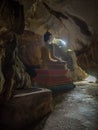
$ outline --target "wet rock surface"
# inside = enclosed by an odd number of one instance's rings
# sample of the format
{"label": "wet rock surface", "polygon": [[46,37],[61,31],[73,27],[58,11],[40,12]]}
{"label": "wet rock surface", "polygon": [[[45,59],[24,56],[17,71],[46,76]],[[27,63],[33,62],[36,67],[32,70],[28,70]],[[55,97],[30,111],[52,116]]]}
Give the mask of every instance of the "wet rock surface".
{"label": "wet rock surface", "polygon": [[43,129],[44,130],[79,130],[98,130],[98,84],[81,82],[77,82],[79,83],[74,83],[76,84],[76,88],[73,90],[69,92],[62,95],[60,96],[62,97],[56,97],[59,98],[55,100],[59,101],[57,100],[63,100],[56,105],[54,110],[51,114],[47,120]]}

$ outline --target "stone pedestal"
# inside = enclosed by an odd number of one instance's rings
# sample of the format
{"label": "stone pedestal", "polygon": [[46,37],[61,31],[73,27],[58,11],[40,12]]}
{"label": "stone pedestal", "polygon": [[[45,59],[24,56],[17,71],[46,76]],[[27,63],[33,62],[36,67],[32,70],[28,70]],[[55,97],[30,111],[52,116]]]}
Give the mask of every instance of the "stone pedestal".
{"label": "stone pedestal", "polygon": [[39,85],[40,86],[46,88],[51,89],[53,93],[60,92],[65,90],[69,90],[75,87],[74,86],[74,85],[70,76],[70,73],[68,69],[66,67],[65,69],[65,64],[63,63],[54,63],[46,65],[49,67],[46,69],[36,69],[37,75],[33,81],[35,80],[35,83],[36,81]]}
{"label": "stone pedestal", "polygon": [[51,91],[46,89],[40,89],[37,91],[25,90],[19,91],[18,89],[18,93],[8,102],[1,106],[0,107],[0,130],[2,129],[6,130],[21,129],[28,126],[32,124],[33,125],[36,121],[44,116],[50,112],[51,112],[52,108],[52,104],[51,106],[52,100]]}

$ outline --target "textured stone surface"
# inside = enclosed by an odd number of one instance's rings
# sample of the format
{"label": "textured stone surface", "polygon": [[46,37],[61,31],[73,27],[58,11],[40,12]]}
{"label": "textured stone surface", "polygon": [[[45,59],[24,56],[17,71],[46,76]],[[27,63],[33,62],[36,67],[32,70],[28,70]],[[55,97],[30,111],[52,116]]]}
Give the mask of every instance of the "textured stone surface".
{"label": "textured stone surface", "polygon": [[7,103],[4,103],[4,105],[0,106],[0,129],[8,130],[12,130],[15,129],[15,130],[20,128],[20,129],[24,128],[23,129],[31,125],[34,125],[34,123],[45,115],[52,111],[52,98],[51,91],[46,89],[39,89],[35,91],[34,89],[27,89],[18,91],[18,89],[17,94],[14,95],[14,98]]}
{"label": "textured stone surface", "polygon": [[[51,114],[47,120],[43,129],[42,127],[42,130],[76,130],[76,129],[81,130],[97,130],[98,128],[98,84],[94,85],[96,84],[80,83],[76,83],[76,85],[77,87],[72,91],[61,96],[61,95],[56,98],[56,102],[58,102],[59,103],[55,106],[55,110]],[[41,128],[39,129],[34,129],[37,130],[41,130]]]}
{"label": "textured stone surface", "polygon": [[[23,1],[21,2],[24,6],[25,14],[25,29],[27,29],[39,34],[43,35],[48,27],[52,33],[54,37],[61,38],[67,41],[67,48],[70,48],[75,51],[80,50],[83,48],[87,48],[91,43],[93,39],[91,38],[95,37],[95,34],[98,33],[98,27],[97,23],[98,21],[97,17],[98,11],[97,12],[98,1],[96,0],[83,1],[79,0],[70,0],[72,1],[67,0],[63,1],[55,0],[49,1],[51,0],[39,0],[33,1],[29,0],[28,4],[25,0],[21,0]],[[81,63],[80,66],[82,66]],[[31,7],[30,5],[31,3]]]}
{"label": "textured stone surface", "polygon": [[[17,51],[16,52],[17,44],[17,35],[22,33],[24,28],[24,19],[23,10],[23,6],[18,3],[20,2],[10,0],[10,1],[5,0],[1,0],[0,3],[0,102],[1,104],[4,99],[10,99],[12,96],[13,90],[18,87],[24,88],[25,87],[31,87],[31,84],[30,79],[27,74],[25,74],[24,68],[21,62],[18,58]],[[17,73],[16,71],[17,69]]]}
{"label": "textured stone surface", "polygon": [[[47,28],[53,33],[54,37],[56,37],[64,39],[67,41],[67,47],[70,48],[75,51],[80,50],[90,45],[93,36],[96,36],[98,28],[97,23],[98,21],[97,16],[98,12],[97,9],[98,1],[96,0],[83,1],[79,0],[70,0],[72,1],[67,0],[63,1],[55,0],[49,1],[51,0],[28,0],[28,2],[25,0],[21,0],[16,1],[10,0],[1,0],[0,3],[0,46],[1,62],[1,66],[0,77],[1,87],[0,91],[4,91],[2,92],[4,93],[6,87],[3,88],[5,89],[3,90],[2,87],[7,85],[12,87],[14,83],[13,77],[14,73],[14,69],[12,65],[14,61],[14,50],[16,45],[15,40],[16,36],[14,35],[23,33],[24,27],[24,17],[25,19],[25,28],[43,36],[43,35]],[[38,53],[35,59],[39,61],[40,53]],[[90,64],[96,64],[97,65],[97,60],[96,62],[94,61],[91,63],[89,59]],[[30,64],[33,62],[34,58],[30,61],[26,62]],[[96,70],[90,68],[91,72],[95,72]],[[47,60],[48,55],[47,53],[44,53],[46,58]],[[7,65],[9,65],[9,69],[7,70],[5,69]],[[39,52],[37,48],[35,52]],[[11,47],[11,51],[9,51],[10,46]],[[83,60],[85,56],[83,53]],[[23,11],[23,5],[24,7],[24,14]],[[12,42],[14,42],[14,45],[12,45]],[[88,57],[88,54],[86,54],[86,57]],[[94,56],[94,60],[96,60],[96,59]],[[8,76],[9,78],[11,80],[8,80]],[[24,76],[23,78],[23,83],[24,81]],[[4,78],[7,77],[7,80]],[[8,90],[10,87],[7,87]],[[35,49],[35,47],[32,48]],[[24,51],[24,49],[21,50]],[[94,51],[94,49],[91,50]],[[95,51],[97,51],[96,48]],[[93,51],[92,54],[94,54]],[[81,63],[80,66],[82,66]],[[25,58],[24,61],[25,63]],[[85,65],[86,67],[86,62]]]}
{"label": "textured stone surface", "polygon": [[[20,58],[24,64],[30,66],[34,66],[38,65],[42,68],[60,69],[62,69],[69,68],[70,70],[70,68],[66,66],[70,66],[69,65],[73,67],[71,76],[73,80],[81,80],[85,78],[87,76],[85,72],[79,67],[77,63],[77,59],[74,52],[70,52],[69,55],[69,57],[72,57],[71,64],[70,62],[68,57],[66,60],[66,58],[68,54],[64,51],[67,49],[63,47],[61,48],[60,48],[56,45],[54,43],[54,52],[57,57],[61,57],[66,63],[66,64],[57,63],[55,62],[53,63],[51,59],[51,57],[49,57],[49,53],[46,47],[45,48],[45,44],[43,40],[43,37],[40,35],[33,33],[30,31],[25,30],[23,34],[21,35],[18,45],[18,53]],[[67,60],[68,58],[69,60]]]}
{"label": "textured stone surface", "polygon": [[95,40],[94,38],[94,40],[90,46],[85,47],[78,52],[77,53],[78,61],[77,59],[78,63],[79,64],[80,64],[82,68],[86,70],[86,71],[92,75],[96,76],[97,79],[98,77],[98,66],[97,68],[98,64],[98,35]]}
{"label": "textured stone surface", "polygon": [[[54,37],[61,38],[67,41],[67,47],[70,48],[75,51],[79,59],[80,66],[81,66],[85,69],[89,68],[89,72],[94,72],[94,75],[96,75],[95,73],[97,69],[98,64],[97,51],[97,44],[96,46],[97,41],[93,43],[95,44],[90,45],[93,40],[95,39],[91,39],[95,37],[98,33],[98,17],[97,19],[98,12],[97,7],[98,9],[98,0],[85,0],[87,1],[81,0],[61,0],[27,0],[17,0],[19,1],[11,0],[0,0],[0,68],[0,103],[1,103],[3,97],[3,99],[8,99],[12,97],[12,93],[14,88],[20,88],[31,87],[31,83],[29,78],[24,69],[25,69],[19,58],[17,54],[17,36],[18,34],[22,34],[24,30],[24,21],[25,23],[25,29],[29,30],[37,34],[39,34],[43,36],[43,35],[47,28],[52,32]],[[36,53],[38,55],[33,55],[34,58],[30,59],[27,61],[23,58],[23,62],[28,64],[30,65],[33,63],[40,64],[40,52],[38,47],[37,49],[37,45],[39,42],[40,38],[39,37],[36,45],[34,45],[31,49],[29,45],[30,53],[30,56],[31,55]],[[43,50],[43,57],[45,63],[49,56],[47,52],[43,47],[42,52]],[[29,52],[23,52],[24,50],[24,45],[20,52],[24,54],[27,58],[30,58],[25,54],[29,53]],[[16,112],[11,109],[14,103],[7,109],[9,110],[10,108],[12,113]],[[34,39],[27,39],[31,40],[35,40],[34,43],[36,43],[36,36],[35,35],[34,34]],[[74,124],[73,118],[70,122],[70,124]],[[85,125],[89,124],[89,122],[86,123],[88,124],[84,124],[82,128],[84,129]],[[87,49],[85,52],[81,51],[83,48],[83,50]],[[17,117],[18,119],[20,115],[18,113]],[[24,14],[23,11],[23,5],[24,7]],[[76,72],[80,74],[80,71]],[[78,70],[77,67],[76,65],[76,70]],[[8,121],[9,121],[7,117],[6,119]],[[60,127],[56,126],[58,130],[58,128]],[[78,127],[77,123],[76,126]],[[25,17],[25,22],[24,20]],[[38,35],[37,36],[41,37]]]}
{"label": "textured stone surface", "polygon": [[[54,36],[57,37],[59,37],[68,40],[68,46],[72,46],[72,48],[77,49],[81,48],[81,47],[78,43],[78,41],[80,41],[84,44],[87,44],[87,42],[90,42],[90,37],[92,32],[97,31],[98,25],[97,27],[97,23],[98,19],[96,19],[98,13],[97,8],[98,3],[97,0],[83,1],[79,0],[75,0],[67,1],[69,0],[63,1],[54,0],[50,1],[39,0],[32,4],[31,3],[32,7],[28,9],[27,8],[29,5],[29,3],[28,3],[26,8],[26,4],[24,8],[26,12],[25,14],[26,24],[26,29],[28,29],[32,31],[40,34],[43,35],[47,28],[50,28],[51,32],[53,32]],[[34,13],[34,6],[36,6],[35,9],[36,9]],[[87,14],[90,13],[90,15]],[[96,20],[94,20],[95,18]]]}
{"label": "textured stone surface", "polygon": [[21,35],[18,45],[18,54],[23,63],[30,66],[31,65],[41,65],[42,60],[41,57],[41,47],[43,46],[42,37],[39,35],[29,31],[23,31],[25,32]]}

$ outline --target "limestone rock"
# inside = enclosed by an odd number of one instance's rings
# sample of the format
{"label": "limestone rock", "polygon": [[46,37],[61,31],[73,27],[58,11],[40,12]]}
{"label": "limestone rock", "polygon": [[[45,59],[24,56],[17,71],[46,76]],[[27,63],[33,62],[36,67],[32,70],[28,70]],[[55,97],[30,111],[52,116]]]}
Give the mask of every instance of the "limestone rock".
{"label": "limestone rock", "polygon": [[[21,34],[23,32],[24,26],[24,22],[23,7],[24,6],[20,5],[18,1],[8,0],[10,1],[5,0],[1,0],[0,3],[0,102],[1,104],[4,99],[8,100],[12,97],[13,91],[15,88],[16,81],[19,81],[17,82],[17,86],[23,88],[25,84],[27,88],[31,86],[30,81],[30,79],[25,74],[24,68],[19,61],[15,56],[15,51],[17,44],[17,34]],[[17,66],[17,67],[15,66],[16,64]],[[15,76],[17,75],[17,78]],[[17,65],[16,63],[17,60]],[[21,70],[22,68],[22,72]],[[17,74],[16,73],[17,70]],[[18,78],[18,80],[16,79]],[[27,80],[28,78],[28,82]],[[22,82],[19,82],[20,81]]]}

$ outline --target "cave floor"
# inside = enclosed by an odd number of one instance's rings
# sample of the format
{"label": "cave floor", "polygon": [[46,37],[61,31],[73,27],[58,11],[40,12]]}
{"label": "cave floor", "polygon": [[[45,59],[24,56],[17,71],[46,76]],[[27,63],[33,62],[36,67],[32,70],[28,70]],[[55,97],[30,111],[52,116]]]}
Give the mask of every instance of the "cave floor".
{"label": "cave floor", "polygon": [[[57,97],[55,99],[56,104],[54,109],[52,113],[49,116],[45,122],[44,127],[41,129],[40,127],[40,130],[94,130],[98,130],[98,84],[90,83],[80,82],[76,82],[76,88],[75,88],[71,91]],[[39,130],[38,126],[35,130]]]}

